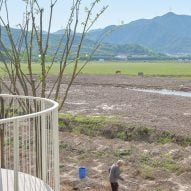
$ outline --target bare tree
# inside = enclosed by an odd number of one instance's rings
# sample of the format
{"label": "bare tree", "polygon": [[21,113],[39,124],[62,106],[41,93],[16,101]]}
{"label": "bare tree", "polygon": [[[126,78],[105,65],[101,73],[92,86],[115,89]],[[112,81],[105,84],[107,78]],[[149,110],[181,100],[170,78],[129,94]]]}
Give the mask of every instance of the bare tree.
{"label": "bare tree", "polygon": [[[25,6],[23,22],[18,25],[19,29],[16,38],[11,26],[9,17],[11,13],[10,13],[7,0],[0,0],[0,66],[5,78],[0,74],[0,94],[6,89],[9,93],[21,95],[30,95],[51,98],[59,102],[59,109],[62,108],[67,97],[70,88],[75,79],[80,72],[91,59],[96,50],[100,47],[102,38],[95,44],[93,49],[89,52],[86,60],[83,65],[79,65],[81,49],[85,38],[92,26],[108,7],[106,6],[100,7],[99,4],[102,0],[93,0],[89,6],[85,8],[85,16],[83,20],[81,20],[82,0],[70,0],[72,4],[69,17],[64,30],[57,44],[56,49],[52,50],[50,45],[51,39],[51,30],[53,21],[53,14],[56,10],[56,6],[58,2],[64,0],[49,0],[49,6],[48,27],[45,29],[43,24],[47,16],[45,16],[45,9],[41,7],[40,0],[22,0]],[[59,70],[48,92],[47,89],[47,85],[48,77],[54,65],[59,66]],[[4,128],[3,125],[0,129],[0,141],[1,167],[4,167],[4,158],[3,154],[5,151],[3,147],[4,139]],[[72,72],[65,86],[64,93],[61,91],[61,87],[65,73],[68,64],[72,64],[73,68]],[[35,131],[37,153],[41,153],[41,147],[42,143],[41,136],[41,126],[40,129]],[[33,67],[33,62],[34,56],[38,57],[40,64],[40,74],[37,79],[35,77]],[[4,102],[1,98],[0,103],[1,109],[0,114],[0,118],[4,117],[6,112],[4,106]],[[42,154],[36,155],[37,164],[43,165]],[[27,73],[24,69],[22,62],[23,54],[25,54],[25,60],[27,67]],[[47,61],[47,55],[53,51],[51,59],[48,63]],[[77,32],[79,25],[82,27],[80,35]],[[25,105],[24,109],[30,110],[30,106]],[[42,177],[42,172],[38,172],[37,176]],[[7,41],[3,40],[3,35],[6,36]],[[1,11],[5,13],[3,17]],[[74,55],[72,60],[70,55]],[[74,44],[76,48],[74,52]],[[10,107],[6,107],[7,111]],[[46,34],[43,33],[46,29]],[[11,109],[12,102],[10,106]]]}
{"label": "bare tree", "polygon": [[[24,18],[22,22],[19,26],[20,32],[15,40],[10,24],[9,13],[10,15],[7,0],[0,0],[0,12],[3,11],[6,13],[4,17],[0,15],[0,57],[3,64],[1,68],[8,79],[10,83],[5,82],[1,75],[0,80],[3,88],[7,89],[11,94],[20,94],[52,98],[60,103],[59,110],[63,107],[65,101],[68,95],[69,90],[73,82],[79,73],[91,59],[93,55],[100,45],[100,41],[96,42],[91,52],[87,53],[87,58],[83,66],[79,67],[81,49],[85,38],[92,26],[108,7],[106,6],[100,6],[101,0],[92,0],[91,4],[85,8],[85,16],[82,22],[81,18],[81,13],[83,6],[82,7],[83,0],[71,0],[72,4],[69,17],[62,36],[60,38],[55,50],[52,54],[51,61],[47,63],[47,53],[52,51],[50,45],[52,23],[54,22],[53,15],[56,10],[55,7],[59,0],[48,0],[50,1],[47,32],[48,33],[44,34],[43,21],[48,18],[44,14],[45,9],[40,4],[40,0],[23,0],[23,3],[25,3]],[[47,94],[47,79],[53,66],[57,64],[59,67],[59,71],[53,83]],[[66,85],[65,92],[61,91],[61,86],[67,65],[71,63],[73,66],[73,70]],[[33,68],[33,59],[34,55],[39,56],[40,68],[40,74],[38,78],[40,80],[35,80]],[[22,65],[22,59],[23,53],[25,53],[27,66],[27,72],[24,72]],[[4,42],[1,35],[3,30],[7,37],[7,42]],[[77,32],[79,24],[82,28],[80,35]],[[38,52],[35,52],[35,46],[38,46]],[[69,58],[71,54],[74,55],[72,60]],[[74,43],[76,48],[74,53],[73,48]]]}

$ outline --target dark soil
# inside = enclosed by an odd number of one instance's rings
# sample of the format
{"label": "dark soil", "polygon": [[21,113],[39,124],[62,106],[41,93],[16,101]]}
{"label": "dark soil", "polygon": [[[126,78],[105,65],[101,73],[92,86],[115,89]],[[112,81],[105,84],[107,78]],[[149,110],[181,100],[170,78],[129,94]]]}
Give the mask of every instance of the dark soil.
{"label": "dark soil", "polygon": [[[145,93],[132,90],[130,87],[141,88],[167,89],[176,90],[191,89],[191,81],[187,80],[180,80],[171,78],[147,77],[130,77],[126,75],[80,75],[75,82],[71,89],[67,100],[64,107],[63,112],[73,114],[96,115],[107,115],[107,116],[119,118],[123,121],[129,124],[145,125],[145,126],[157,128],[163,130],[167,130],[179,135],[184,135],[188,136],[191,135],[191,98],[178,96],[163,95],[152,93]],[[62,84],[63,92],[66,85]]]}
{"label": "dark soil", "polygon": [[[164,143],[154,142],[150,143],[144,140],[132,141],[126,141],[108,136],[89,136],[80,134],[80,132],[62,132],[61,130],[60,135],[61,180],[62,186],[62,191],[78,190],[83,191],[87,190],[96,191],[110,191],[108,179],[108,167],[114,162],[119,159],[125,160],[127,164],[123,169],[122,175],[126,180],[120,183],[120,191],[131,191],[135,190],[140,191],[191,191],[191,184],[190,180],[191,172],[191,146],[183,147],[180,145],[170,142],[168,134],[164,136]],[[131,88],[164,89],[183,91],[191,91],[191,81],[170,78],[148,77],[131,77],[124,75],[80,75],[74,84],[70,91],[68,99],[62,112],[75,115],[96,116],[106,116],[112,119],[120,119],[122,125],[124,123],[128,126],[134,126],[155,129],[158,131],[169,131],[171,135],[180,136],[191,136],[191,98],[186,97],[172,96],[140,92],[132,90]],[[78,177],[78,168],[84,165],[87,169],[87,179],[80,181]],[[115,124],[108,129],[110,133],[112,127],[115,133]],[[65,87],[64,82],[62,86],[64,92]]]}

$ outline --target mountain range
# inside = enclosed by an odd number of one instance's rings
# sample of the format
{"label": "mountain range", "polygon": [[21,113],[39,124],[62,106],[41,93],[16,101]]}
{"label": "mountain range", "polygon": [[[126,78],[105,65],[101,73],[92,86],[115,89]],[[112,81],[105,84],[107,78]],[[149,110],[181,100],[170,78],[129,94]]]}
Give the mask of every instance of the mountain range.
{"label": "mountain range", "polygon": [[[98,49],[93,58],[94,59],[119,59],[128,57],[129,58],[146,58],[166,58],[165,54],[166,55],[178,55],[180,56],[191,55],[191,16],[185,15],[177,15],[174,13],[170,12],[162,16],[158,16],[152,19],[142,19],[131,22],[128,24],[117,26],[113,25],[100,29],[93,30],[88,33],[84,41],[81,51],[81,58],[85,57],[88,53],[89,50],[92,50],[95,44],[100,38],[100,36],[105,36],[103,40],[102,46]],[[47,54],[51,57],[53,52],[56,50],[59,41],[63,34],[65,30],[63,29],[50,34],[49,50]],[[1,38],[6,44],[9,49],[10,46],[7,35],[4,28],[1,26]],[[16,42],[21,33],[20,29],[12,29],[13,38]],[[77,33],[76,37],[75,42],[72,49],[74,54],[81,34]],[[38,48],[36,43],[34,43],[34,58],[37,58],[38,52]],[[43,35],[43,39],[46,39],[47,34],[44,30]],[[71,58],[74,55],[70,55]]]}
{"label": "mountain range", "polygon": [[[130,43],[131,44],[113,44],[105,42],[101,42],[100,46],[94,54],[92,58],[92,59],[97,60],[104,59],[108,60],[121,59],[125,59],[129,58],[136,59],[146,58],[151,59],[160,58],[164,56],[163,54],[157,53],[149,49],[139,45]],[[49,43],[49,47],[47,53],[47,57],[46,55],[47,60],[51,60],[51,58],[54,54],[56,51],[60,41],[62,38],[65,30],[64,29],[50,34]],[[82,46],[80,54],[80,57],[83,61],[83,59],[87,59],[87,57],[93,50],[97,43],[96,44],[97,41],[89,39],[88,36],[84,39]],[[81,35],[80,33],[77,33],[74,42],[72,46],[72,50],[69,56],[69,59],[72,59],[76,57],[75,53],[76,54]],[[8,36],[4,27],[1,27],[1,36],[2,40],[8,49],[10,49],[11,45]],[[21,30],[12,28],[11,31],[13,37],[13,41],[19,46],[18,40],[21,35]],[[39,59],[38,54],[39,56],[39,51],[38,46],[36,40],[34,40],[33,45],[33,61],[38,61]],[[23,61],[27,61],[26,48],[24,44],[24,42],[21,47],[22,53],[22,57]],[[60,59],[58,58],[62,56],[62,51],[66,41],[63,38],[61,46],[62,47],[58,53],[56,59]],[[45,44],[47,36],[47,34],[44,30],[43,34],[43,44]],[[0,60],[2,59],[0,56]],[[0,49],[1,51],[1,46]]]}
{"label": "mountain range", "polygon": [[105,43],[118,44],[138,44],[145,47],[157,52],[173,54],[191,54],[191,16],[185,15],[178,15],[172,12],[170,12],[162,16],[158,16],[152,19],[142,19],[131,22],[128,24],[126,24],[119,26],[110,25],[103,29],[94,30],[90,32],[88,38],[92,40],[98,39],[100,35],[104,33],[108,33],[108,31],[112,31],[104,40]]}

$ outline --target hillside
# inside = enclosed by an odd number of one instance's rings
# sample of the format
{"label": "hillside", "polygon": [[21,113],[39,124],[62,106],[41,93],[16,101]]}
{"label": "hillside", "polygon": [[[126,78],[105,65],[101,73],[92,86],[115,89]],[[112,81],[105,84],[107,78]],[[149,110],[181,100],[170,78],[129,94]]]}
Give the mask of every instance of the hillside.
{"label": "hillside", "polygon": [[[82,59],[89,54],[95,45],[95,41],[96,41],[104,34],[106,34],[101,47],[97,51],[92,59],[108,59],[135,58],[141,59],[146,58],[150,59],[155,58],[165,58],[164,54],[183,56],[190,55],[191,53],[191,16],[183,15],[177,15],[171,12],[170,12],[162,16],[158,16],[152,19],[141,19],[124,25],[118,26],[113,25],[105,27],[104,29],[98,29],[90,31],[84,41],[81,51],[81,57]],[[50,44],[47,57],[51,57],[53,52],[55,51],[60,40],[65,30],[63,29],[55,32],[50,35]],[[74,57],[81,33],[77,33],[70,57]],[[1,36],[4,43],[5,42],[8,48],[11,46],[5,33],[5,29],[1,26],[2,32]],[[16,42],[21,33],[20,29],[12,29],[13,37]],[[36,42],[34,42],[34,59],[37,59],[38,51]],[[43,34],[43,38],[46,39],[47,34],[44,30]],[[25,52],[25,46],[23,45],[22,51]],[[65,46],[65,41],[63,41],[62,46]]]}
{"label": "hillside", "polygon": [[158,52],[174,54],[184,54],[191,53],[191,16],[183,15],[177,15],[171,12],[164,15],[156,17],[152,19],[142,19],[120,26],[109,26],[103,29],[94,30],[90,32],[88,38],[92,40],[98,39],[100,35],[109,31],[114,30],[106,37],[104,41],[105,43],[118,44],[138,44]]}
{"label": "hillside", "polygon": [[[151,59],[157,57],[159,58],[164,55],[162,55],[154,52],[147,48],[145,48],[139,45],[133,44],[123,44],[123,45],[107,43],[102,43],[101,45],[94,55],[92,59],[105,59],[109,60],[114,59],[122,59],[138,57],[139,58],[146,58]],[[49,48],[47,52],[47,59],[50,59],[53,55],[57,48],[59,43],[63,36],[64,30],[60,30],[56,32],[51,34],[50,35]],[[96,42],[87,38],[86,38],[83,43],[80,56],[81,56],[81,59],[85,59],[93,50],[95,46]],[[71,60],[75,56],[77,48],[80,38],[81,33],[77,33],[74,43],[72,47],[72,51],[70,55]],[[36,40],[34,40],[33,47],[33,59],[34,61],[38,61],[38,54],[39,56],[38,48]],[[10,48],[11,46],[4,28],[2,26],[2,41],[6,44],[7,48]],[[21,33],[22,32],[18,29],[12,29],[11,31],[13,35],[14,42],[18,42],[18,38],[20,37]],[[26,58],[26,48],[24,43],[22,44],[22,48],[23,60],[27,59]],[[44,45],[47,37],[47,33],[43,31],[43,37],[44,41],[43,43]],[[61,46],[64,47],[67,40],[63,40]],[[58,53],[58,57],[60,57],[62,53],[60,50]],[[20,46],[19,42],[16,44]]]}

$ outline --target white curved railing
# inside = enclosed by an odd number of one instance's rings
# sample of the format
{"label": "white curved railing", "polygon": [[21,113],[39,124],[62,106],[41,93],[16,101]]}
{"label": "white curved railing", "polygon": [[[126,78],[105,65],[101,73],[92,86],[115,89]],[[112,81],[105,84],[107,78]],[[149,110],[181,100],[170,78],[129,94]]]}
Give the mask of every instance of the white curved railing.
{"label": "white curved railing", "polygon": [[49,190],[60,191],[59,183],[59,147],[58,124],[58,103],[49,99],[36,97],[1,94],[0,95],[0,148],[1,160],[0,162],[1,170],[0,174],[4,181],[0,186],[0,190],[13,191],[29,190],[30,191],[44,191]]}

